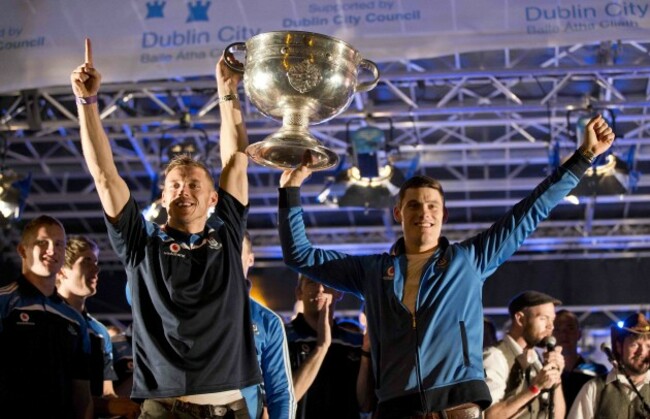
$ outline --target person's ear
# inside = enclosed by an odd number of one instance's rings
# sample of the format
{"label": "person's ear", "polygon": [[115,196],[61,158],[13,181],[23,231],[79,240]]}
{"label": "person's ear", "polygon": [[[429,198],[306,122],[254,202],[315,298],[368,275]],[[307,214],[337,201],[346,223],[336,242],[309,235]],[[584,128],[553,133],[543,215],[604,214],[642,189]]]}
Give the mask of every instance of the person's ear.
{"label": "person's ear", "polygon": [[218,201],[218,195],[216,191],[212,191],[210,195],[210,201],[209,206],[214,207],[215,207]]}
{"label": "person's ear", "polygon": [[449,214],[446,206],[444,206],[443,209],[443,220],[441,221],[444,223],[442,224],[447,223]]}
{"label": "person's ear", "polygon": [[161,193],[160,202],[161,206],[167,211],[168,209],[168,207],[166,203],[165,202],[165,190],[163,189]]}
{"label": "person's ear", "polygon": [[519,311],[514,314],[514,318],[513,321],[519,326],[523,327],[525,322],[524,317],[525,319],[525,314],[523,311]]}
{"label": "person's ear", "polygon": [[22,243],[17,245],[17,251],[19,255],[22,259],[25,259],[26,257],[26,249],[25,247]]}
{"label": "person's ear", "polygon": [[399,207],[397,206],[396,205],[393,209],[393,216],[395,221],[401,224],[402,220],[401,211]]}
{"label": "person's ear", "polygon": [[613,349],[613,354],[615,358],[617,358],[622,357],[623,353],[623,342],[617,340],[614,342]]}

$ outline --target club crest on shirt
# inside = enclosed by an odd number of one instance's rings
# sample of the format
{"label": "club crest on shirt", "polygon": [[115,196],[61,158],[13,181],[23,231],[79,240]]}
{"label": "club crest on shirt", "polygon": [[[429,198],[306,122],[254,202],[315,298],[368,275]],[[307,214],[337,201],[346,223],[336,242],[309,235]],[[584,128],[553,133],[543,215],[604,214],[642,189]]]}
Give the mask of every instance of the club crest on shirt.
{"label": "club crest on shirt", "polygon": [[74,327],[72,325],[68,325],[68,333],[69,331],[70,335],[77,336],[78,334]]}
{"label": "club crest on shirt", "polygon": [[394,266],[390,266],[386,271],[382,279],[385,280],[393,280],[395,275],[395,270]]}
{"label": "club crest on shirt", "polygon": [[208,246],[209,248],[215,250],[219,250],[222,248],[222,244],[212,237],[211,237],[207,239]]}

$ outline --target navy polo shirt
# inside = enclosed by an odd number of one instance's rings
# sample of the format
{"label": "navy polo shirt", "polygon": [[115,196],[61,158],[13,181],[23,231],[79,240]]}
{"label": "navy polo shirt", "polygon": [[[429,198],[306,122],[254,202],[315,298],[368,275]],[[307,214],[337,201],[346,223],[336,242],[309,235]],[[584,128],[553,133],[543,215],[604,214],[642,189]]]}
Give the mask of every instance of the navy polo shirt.
{"label": "navy polo shirt", "polygon": [[130,288],[133,319],[134,382],[132,398],[156,398],[208,393],[244,388],[261,382],[251,327],[248,293],[243,276],[241,250],[248,208],[244,206],[224,190],[219,189],[219,199],[215,212],[210,216],[203,233],[188,235],[167,226],[160,226],[145,220],[131,196],[116,224],[106,221],[111,243],[125,267]]}
{"label": "navy polo shirt", "polygon": [[71,418],[73,414],[72,401],[72,380],[89,380],[89,368],[90,343],[85,320],[78,312],[55,293],[48,297],[44,295],[26,279],[21,276],[18,280],[0,289],[0,404],[2,412],[15,411],[21,417]]}

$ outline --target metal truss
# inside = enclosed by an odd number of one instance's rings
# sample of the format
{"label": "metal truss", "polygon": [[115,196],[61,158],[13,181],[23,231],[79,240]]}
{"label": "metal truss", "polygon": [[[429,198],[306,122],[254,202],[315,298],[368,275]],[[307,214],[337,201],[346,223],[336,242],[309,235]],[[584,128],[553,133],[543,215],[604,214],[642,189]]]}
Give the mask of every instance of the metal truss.
{"label": "metal truss", "polygon": [[[650,135],[650,42],[604,42],[542,49],[484,51],[419,60],[380,63],[381,81],[376,89],[356,96],[347,111],[330,121],[310,128],[324,145],[336,151],[349,164],[348,132],[365,125],[379,126],[387,133],[387,156],[397,169],[409,170],[417,162],[416,171],[442,180],[452,218],[443,232],[455,241],[480,231],[528,193],[549,172],[559,155],[569,155],[576,146],[574,118],[588,107],[614,116],[617,137],[615,150],[639,176],[634,189],[625,195],[585,197],[577,205],[561,204],[513,258],[539,259],[623,257],[646,257],[650,252]],[[25,210],[24,220],[45,212],[62,219],[71,233],[86,233],[100,242],[105,260],[115,262],[106,240],[101,208],[81,154],[74,98],[68,85],[0,94],[0,133],[8,139],[5,166],[21,174],[32,174],[32,186]],[[100,109],[119,171],[126,180],[136,200],[143,206],[152,200],[152,183],[165,161],[171,145],[190,141],[209,165],[218,169],[218,97],[212,77],[105,84],[100,90]],[[303,192],[310,237],[321,246],[350,252],[385,251],[399,234],[389,209],[334,208],[318,203],[315,198],[335,175],[335,170],[315,173]],[[280,253],[275,224],[279,171],[251,164],[249,172],[251,205],[249,226],[260,263],[279,264]],[[279,129],[280,124],[263,116],[250,104],[241,91],[251,143]],[[1,234],[5,246],[16,242],[16,234],[6,230]]]}

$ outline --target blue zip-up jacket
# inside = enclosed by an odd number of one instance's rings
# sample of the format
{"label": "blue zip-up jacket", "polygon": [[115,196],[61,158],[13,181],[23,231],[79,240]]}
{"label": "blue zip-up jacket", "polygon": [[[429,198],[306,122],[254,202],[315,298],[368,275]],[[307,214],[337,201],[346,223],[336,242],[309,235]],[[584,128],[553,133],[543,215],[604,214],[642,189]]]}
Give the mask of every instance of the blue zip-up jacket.
{"label": "blue zip-up jacket", "polygon": [[118,378],[113,365],[113,347],[109,333],[105,325],[100,322],[86,311],[82,313],[87,323],[91,347],[91,375],[90,377],[91,391],[92,396],[102,396],[104,381],[108,380],[113,381]]}
{"label": "blue zip-up jacket", "polygon": [[251,318],[258,360],[262,371],[266,403],[270,419],[295,419],[296,406],[287,341],[283,322],[278,315],[251,298],[250,302]]}
{"label": "blue zip-up jacket", "polygon": [[526,238],[549,213],[577,184],[589,165],[577,152],[535,188],[533,192],[484,232],[462,242],[452,244],[443,236],[433,255],[423,268],[414,316],[402,303],[407,261],[402,240],[398,241],[395,255],[386,253],[364,256],[354,256],[335,251],[313,248],[306,235],[298,188],[280,188],[279,229],[285,263],[294,270],[334,288],[365,298],[372,348],[372,358],[381,417],[396,417],[440,411],[463,403],[474,402],[485,408],[492,402],[484,378],[482,356],[483,322],[482,283],[510,256],[516,251]]}

